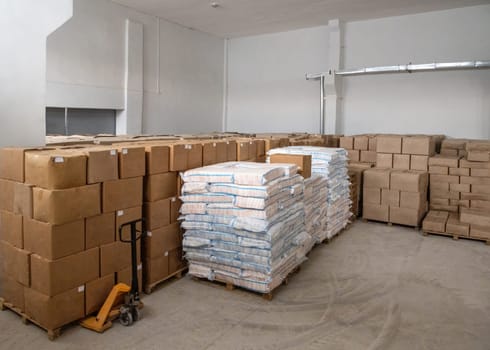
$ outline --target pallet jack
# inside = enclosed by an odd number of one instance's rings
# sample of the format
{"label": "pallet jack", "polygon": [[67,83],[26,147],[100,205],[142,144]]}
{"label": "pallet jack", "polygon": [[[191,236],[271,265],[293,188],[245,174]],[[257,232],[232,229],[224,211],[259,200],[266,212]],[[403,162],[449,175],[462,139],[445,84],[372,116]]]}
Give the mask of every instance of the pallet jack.
{"label": "pallet jack", "polygon": [[[119,238],[122,243],[131,243],[131,287],[123,283],[119,283],[114,286],[106,300],[96,316],[91,316],[84,319],[80,322],[81,326],[94,331],[101,333],[112,327],[112,323],[116,318],[124,326],[130,326],[140,319],[140,310],[144,304],[140,301],[137,271],[137,241],[141,239],[146,232],[143,218],[120,225],[119,230]],[[123,229],[130,225],[130,239],[123,239]],[[142,224],[141,232],[137,230],[138,222]]]}

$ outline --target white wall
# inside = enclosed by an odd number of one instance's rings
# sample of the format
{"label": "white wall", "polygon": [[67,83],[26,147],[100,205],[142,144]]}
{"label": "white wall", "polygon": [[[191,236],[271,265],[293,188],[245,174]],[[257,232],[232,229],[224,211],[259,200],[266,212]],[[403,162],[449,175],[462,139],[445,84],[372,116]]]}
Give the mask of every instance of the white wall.
{"label": "white wall", "polygon": [[220,130],[222,114],[223,66],[223,50],[224,40],[179,26],[116,4],[106,0],[74,0],[74,17],[48,38],[47,73],[47,106],[59,107],[104,108],[123,110],[128,102],[138,103],[137,93],[129,88],[127,96],[125,83],[126,63],[126,19],[143,26],[143,78],[142,117],[136,108],[131,108],[127,118],[140,118],[139,124],[127,120],[127,125],[142,125],[142,131],[146,133],[169,133]]}
{"label": "white wall", "polygon": [[[442,133],[456,137],[490,138],[490,70],[460,71],[349,77],[344,80],[343,116],[340,131],[347,134],[371,132],[424,133]],[[348,68],[413,63],[425,63],[437,61],[484,60],[490,59],[490,5],[365,21],[346,23],[345,28],[345,58],[344,67]]]}
{"label": "white wall", "polygon": [[327,69],[328,51],[328,30],[327,26],[318,27],[281,33],[230,39],[228,47],[228,89],[227,130],[231,131],[254,132],[284,132],[293,131],[318,132],[320,124],[319,113],[319,82],[305,80],[305,73],[321,72]]}

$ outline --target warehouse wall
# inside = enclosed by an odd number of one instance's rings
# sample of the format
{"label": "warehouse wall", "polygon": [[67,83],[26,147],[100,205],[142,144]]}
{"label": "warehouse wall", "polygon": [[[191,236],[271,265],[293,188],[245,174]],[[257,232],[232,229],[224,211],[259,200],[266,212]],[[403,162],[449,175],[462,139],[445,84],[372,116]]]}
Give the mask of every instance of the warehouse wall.
{"label": "warehouse wall", "polygon": [[306,73],[323,71],[327,69],[328,51],[328,26],[319,27],[274,34],[261,35],[228,40],[228,83],[227,130],[249,132],[284,132],[293,131],[318,132],[320,123],[319,118],[319,84],[315,82],[309,82],[304,79]]}
{"label": "warehouse wall", "polygon": [[[376,132],[442,133],[456,137],[490,138],[490,70],[480,70],[368,76],[347,77],[344,81],[343,115],[341,131],[347,134]],[[345,37],[344,68],[413,63],[425,63],[437,61],[484,60],[490,59],[490,5],[365,21],[346,23],[345,28]]]}
{"label": "warehouse wall", "polygon": [[[143,133],[165,133],[221,130],[223,79],[223,50],[224,40],[149,16],[105,0],[74,0],[74,17],[66,24],[49,37],[47,47],[47,105],[55,107],[103,108],[121,110],[126,107],[125,92],[126,55],[125,51],[126,19],[143,25],[143,45],[136,47],[142,47],[143,67],[142,116],[137,116],[138,112],[129,114],[128,118],[140,118]],[[140,92],[129,89],[130,97]]]}

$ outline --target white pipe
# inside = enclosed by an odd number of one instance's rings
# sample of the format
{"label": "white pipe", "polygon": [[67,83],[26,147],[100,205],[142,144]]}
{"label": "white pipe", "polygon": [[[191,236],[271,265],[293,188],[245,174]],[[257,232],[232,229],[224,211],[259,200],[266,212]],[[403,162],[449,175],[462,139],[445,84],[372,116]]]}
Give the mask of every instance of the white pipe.
{"label": "white pipe", "polygon": [[320,79],[320,134],[324,134],[325,129],[324,125],[325,115],[325,89],[324,84],[325,80],[325,76],[322,75]]}

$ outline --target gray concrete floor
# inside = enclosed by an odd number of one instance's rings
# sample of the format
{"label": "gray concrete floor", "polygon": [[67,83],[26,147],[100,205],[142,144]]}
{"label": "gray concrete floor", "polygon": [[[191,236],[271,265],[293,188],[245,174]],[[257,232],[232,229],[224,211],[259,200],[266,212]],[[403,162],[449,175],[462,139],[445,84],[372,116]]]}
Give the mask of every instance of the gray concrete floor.
{"label": "gray concrete floor", "polygon": [[289,285],[280,287],[272,302],[267,302],[257,295],[238,290],[231,292],[207,282],[196,282],[187,277],[168,284],[145,298],[144,319],[128,329],[117,324],[104,334],[97,334],[76,326],[68,329],[54,342],[49,342],[45,333],[34,326],[24,326],[18,317],[8,310],[0,314],[0,349],[32,348],[43,349],[111,349],[131,348],[150,349],[347,349],[490,349],[490,247],[483,243],[436,236],[424,237],[412,229],[381,224],[357,222],[330,244],[316,247],[299,273],[293,276]]}

